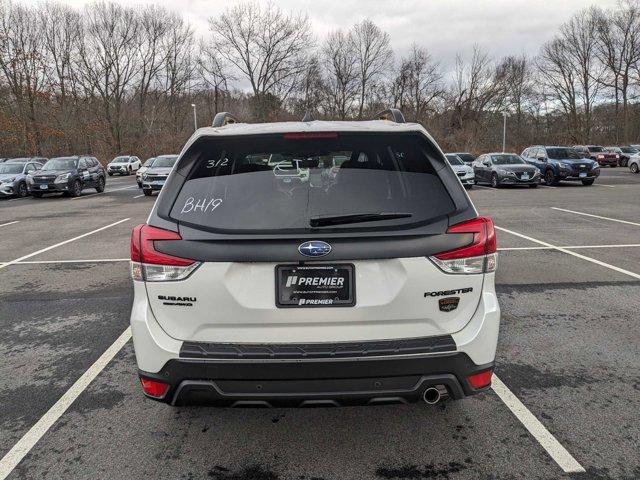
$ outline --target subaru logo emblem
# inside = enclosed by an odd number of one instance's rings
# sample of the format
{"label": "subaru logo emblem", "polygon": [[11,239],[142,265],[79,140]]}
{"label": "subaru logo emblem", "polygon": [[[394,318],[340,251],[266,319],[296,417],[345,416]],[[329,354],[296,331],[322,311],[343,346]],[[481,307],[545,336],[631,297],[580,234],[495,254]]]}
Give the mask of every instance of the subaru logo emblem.
{"label": "subaru logo emblem", "polygon": [[331,252],[331,247],[328,243],[321,241],[309,241],[303,243],[299,245],[298,250],[301,255],[309,257],[319,257],[327,255]]}

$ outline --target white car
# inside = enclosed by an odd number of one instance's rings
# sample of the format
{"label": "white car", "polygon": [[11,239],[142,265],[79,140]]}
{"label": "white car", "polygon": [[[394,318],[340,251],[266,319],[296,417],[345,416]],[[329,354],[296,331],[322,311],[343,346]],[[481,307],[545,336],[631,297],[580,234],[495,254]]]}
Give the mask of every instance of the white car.
{"label": "white car", "polygon": [[[458,399],[485,391],[490,387],[498,338],[500,311],[493,282],[497,263],[496,239],[492,220],[478,214],[437,144],[420,124],[406,123],[398,110],[387,110],[371,121],[320,121],[244,124],[225,113],[217,114],[212,128],[201,128],[189,139],[163,187],[146,223],[134,228],[131,240],[131,270],[134,286],[131,328],[142,390],[147,397],[173,405],[208,404],[223,406],[307,406],[402,403],[420,400],[433,404],[447,397]],[[277,174],[267,160],[271,154],[285,154],[301,160],[309,171],[309,182],[291,182]],[[346,156],[334,178],[324,174],[336,156]]]}
{"label": "white car", "polygon": [[631,157],[628,163],[628,166],[631,172],[635,174],[640,173],[640,157]]}
{"label": "white car", "polygon": [[138,171],[141,166],[141,162],[139,158],[135,156],[118,156],[113,159],[107,166],[107,172],[110,177],[115,174],[124,175],[130,175],[134,172]]}
{"label": "white car", "polygon": [[453,170],[455,171],[458,177],[465,188],[471,189],[474,183],[475,179],[474,169],[470,166],[465,163],[457,154],[446,154],[446,157]]}
{"label": "white car", "polygon": [[152,166],[154,161],[155,161],[156,157],[152,157],[148,159],[142,164],[142,165],[136,172],[136,181],[138,185],[139,188],[142,188],[142,175]]}

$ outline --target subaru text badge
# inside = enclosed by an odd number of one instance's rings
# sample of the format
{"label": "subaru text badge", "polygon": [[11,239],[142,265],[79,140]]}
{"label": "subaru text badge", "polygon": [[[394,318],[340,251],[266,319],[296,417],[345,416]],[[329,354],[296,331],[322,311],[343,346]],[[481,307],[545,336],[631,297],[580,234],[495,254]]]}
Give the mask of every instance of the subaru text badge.
{"label": "subaru text badge", "polygon": [[299,245],[298,250],[301,255],[309,257],[319,257],[327,255],[331,252],[331,247],[328,243],[321,241],[309,241],[303,243]]}

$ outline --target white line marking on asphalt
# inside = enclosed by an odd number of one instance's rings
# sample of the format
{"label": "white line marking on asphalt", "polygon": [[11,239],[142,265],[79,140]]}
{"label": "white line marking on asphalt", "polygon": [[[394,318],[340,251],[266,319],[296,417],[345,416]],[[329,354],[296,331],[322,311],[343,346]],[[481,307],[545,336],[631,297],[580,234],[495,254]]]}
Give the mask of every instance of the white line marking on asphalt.
{"label": "white line marking on asphalt", "polygon": [[[12,265],[30,265],[39,264],[80,263],[97,263],[120,262],[128,262],[131,260],[128,258],[116,258],[112,259],[92,259],[70,260],[53,260],[31,261],[27,261],[13,262]],[[9,262],[0,262],[0,265],[3,265]]]}
{"label": "white line marking on asphalt", "polygon": [[5,480],[14,469],[45,434],[66,411],[71,405],[88,386],[107,365],[131,338],[131,330],[129,326],[118,338],[82,375],[38,421],[22,437],[0,461],[0,480]]}
{"label": "white line marking on asphalt", "polygon": [[590,217],[607,220],[620,223],[632,225],[636,226],[640,226],[640,223],[623,220],[602,216],[581,212],[566,209],[555,207],[549,207],[552,209],[584,216]]}
{"label": "white line marking on asphalt", "polygon": [[555,189],[558,188],[558,187],[542,184],[539,185],[542,187]]}
{"label": "white line marking on asphalt", "polygon": [[611,185],[599,183],[595,183],[592,185],[594,185],[602,187],[616,188],[616,186],[615,185]]}
{"label": "white line marking on asphalt", "polygon": [[14,224],[19,223],[19,221],[10,221],[12,222],[3,223],[5,224],[0,224],[0,227],[6,226]]}
{"label": "white line marking on asphalt", "polygon": [[98,192],[80,196],[78,197],[72,197],[71,200],[75,200],[103,194],[111,193],[112,192],[135,188],[138,186],[136,185],[132,185],[130,186],[114,189],[106,190],[103,192],[98,193]]}
{"label": "white line marking on asphalt", "polygon": [[526,407],[508,388],[498,377],[494,375],[492,383],[492,389],[515,416],[562,469],[565,473],[580,472],[586,472],[583,467]]}
{"label": "white line marking on asphalt", "polygon": [[640,279],[640,274],[635,273],[621,268],[595,259],[572,251],[566,248],[553,245],[549,243],[524,235],[501,227],[495,226],[496,229],[519,237],[530,241],[562,252],[590,262],[610,269],[637,279]]}
{"label": "white line marking on asphalt", "polygon": [[53,245],[39,250],[30,254],[23,256],[8,262],[0,265],[0,269],[4,268],[27,259],[34,256],[74,241],[88,236],[104,230],[130,220],[130,218],[126,218],[105,226],[75,237]]}
{"label": "white line marking on asphalt", "polygon": [[132,197],[135,199],[139,198],[144,196],[144,194],[140,195],[139,195]]}
{"label": "white line marking on asphalt", "polygon": [[[571,250],[578,249],[588,249],[611,248],[625,248],[640,247],[640,244],[611,244],[609,245],[591,245],[569,246],[560,246],[557,248],[562,248]],[[546,247],[541,246],[539,247],[510,247],[498,248],[498,251],[515,251],[538,250],[553,250],[557,247]]]}

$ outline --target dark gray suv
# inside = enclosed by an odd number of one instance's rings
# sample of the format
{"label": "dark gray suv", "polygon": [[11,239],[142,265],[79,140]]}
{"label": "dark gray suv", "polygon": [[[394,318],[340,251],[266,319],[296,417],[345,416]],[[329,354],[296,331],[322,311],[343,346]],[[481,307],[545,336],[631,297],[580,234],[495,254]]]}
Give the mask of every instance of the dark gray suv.
{"label": "dark gray suv", "polygon": [[103,192],[106,184],[106,175],[105,170],[95,157],[87,156],[70,156],[53,158],[46,162],[42,169],[29,176],[28,181],[29,192],[35,197],[39,198],[48,193],[61,193],[68,196],[76,197],[80,196],[83,189],[88,188],[95,188],[98,193]]}

